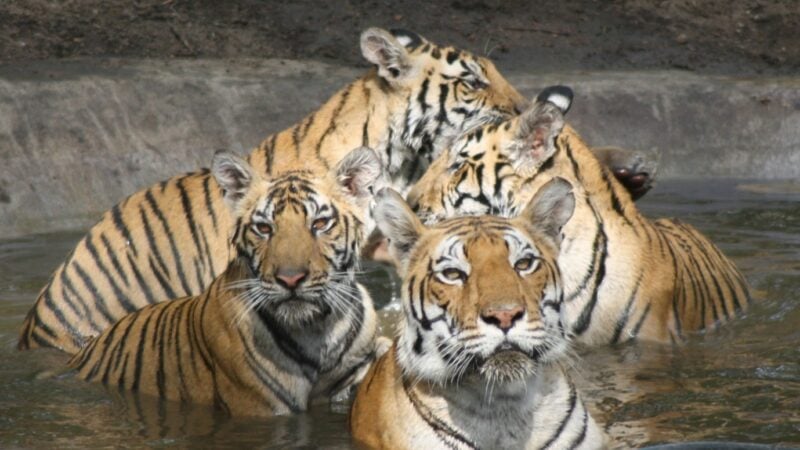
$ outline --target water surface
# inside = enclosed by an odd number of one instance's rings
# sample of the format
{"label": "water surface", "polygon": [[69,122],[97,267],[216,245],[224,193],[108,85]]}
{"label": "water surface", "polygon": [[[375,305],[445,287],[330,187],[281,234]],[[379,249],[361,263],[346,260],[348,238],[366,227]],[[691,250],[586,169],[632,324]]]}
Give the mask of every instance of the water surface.
{"label": "water surface", "polygon": [[[574,376],[598,422],[604,424],[619,448],[680,441],[715,440],[800,445],[800,205],[800,190],[793,184],[758,181],[675,181],[662,182],[639,204],[649,217],[676,216],[698,227],[735,260],[751,284],[758,301],[744,317],[716,331],[694,337],[686,346],[678,347],[639,344],[579,351],[582,359],[575,362]],[[56,351],[16,352],[15,347],[19,325],[48,276],[80,237],[80,233],[37,235],[0,243],[0,448],[19,447],[73,448],[96,447],[168,447],[353,448],[346,430],[348,404],[316,404],[309,413],[266,420],[229,419],[202,407],[183,407],[74,380],[69,374],[38,380],[37,373],[62,367],[68,357]],[[394,297],[397,277],[380,266],[367,265],[365,280],[382,312],[384,330],[390,332],[399,315]]]}

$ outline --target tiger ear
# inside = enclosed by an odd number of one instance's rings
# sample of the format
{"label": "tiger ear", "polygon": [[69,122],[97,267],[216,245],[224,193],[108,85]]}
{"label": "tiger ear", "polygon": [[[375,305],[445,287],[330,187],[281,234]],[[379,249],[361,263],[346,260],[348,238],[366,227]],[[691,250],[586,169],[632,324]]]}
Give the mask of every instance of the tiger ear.
{"label": "tiger ear", "polygon": [[362,54],[366,60],[378,67],[378,75],[388,81],[395,81],[407,74],[410,68],[409,58],[407,48],[402,42],[412,42],[408,35],[402,33],[396,37],[389,31],[379,28],[372,27],[361,33],[360,43]]}
{"label": "tiger ear", "polygon": [[231,209],[236,209],[250,188],[257,176],[250,165],[244,160],[227,151],[220,150],[216,152],[213,158],[211,171],[217,182],[223,190],[223,197]]}
{"label": "tiger ear", "polygon": [[575,208],[575,200],[572,185],[564,178],[556,177],[541,187],[519,217],[527,226],[543,232],[556,242],[560,243],[560,232],[562,228],[572,216]]}
{"label": "tiger ear", "polygon": [[561,132],[564,126],[563,111],[555,104],[549,101],[537,101],[532,106],[516,119],[516,126],[513,139],[509,149],[509,155],[516,170],[529,174],[534,172],[556,152],[556,138]]}
{"label": "tiger ear", "polygon": [[383,188],[376,196],[376,204],[373,214],[378,228],[389,241],[390,253],[400,263],[400,267],[405,267],[411,252],[425,227],[400,195],[391,188]]}
{"label": "tiger ear", "polygon": [[335,171],[336,181],[348,194],[357,198],[361,198],[372,196],[374,192],[376,184],[382,176],[382,164],[377,154],[371,149],[367,147],[360,147],[353,150],[344,157],[337,165]]}

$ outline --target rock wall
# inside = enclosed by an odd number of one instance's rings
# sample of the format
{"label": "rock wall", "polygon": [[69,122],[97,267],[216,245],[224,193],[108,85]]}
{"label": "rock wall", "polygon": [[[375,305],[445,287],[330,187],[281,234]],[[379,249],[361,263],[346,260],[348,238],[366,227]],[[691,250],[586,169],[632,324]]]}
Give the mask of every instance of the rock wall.
{"label": "rock wall", "polygon": [[[138,61],[103,59],[41,62],[0,66],[0,238],[39,232],[88,228],[107,209],[138,189],[177,174],[209,165],[214,150],[223,148],[246,154],[267,135],[294,123],[363,71],[313,62],[276,60]],[[680,72],[509,74],[510,81],[529,97],[545,86],[558,83],[571,85],[577,94],[568,119],[592,145],[614,145],[651,151],[660,154],[659,177],[691,177],[800,178],[800,79],[738,79],[696,76]]]}

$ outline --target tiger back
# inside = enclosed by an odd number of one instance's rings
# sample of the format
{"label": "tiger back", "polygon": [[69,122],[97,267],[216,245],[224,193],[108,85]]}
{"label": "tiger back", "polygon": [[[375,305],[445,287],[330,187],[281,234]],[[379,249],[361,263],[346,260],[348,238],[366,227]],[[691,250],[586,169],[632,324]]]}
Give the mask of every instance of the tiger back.
{"label": "tiger back", "polygon": [[567,321],[577,340],[588,344],[615,343],[638,339],[666,342],[681,342],[688,332],[710,329],[730,320],[746,308],[750,302],[749,290],[743,276],[715,245],[690,225],[671,219],[649,220],[640,214],[628,193],[595,157],[575,131],[563,123],[563,112],[555,103],[563,103],[563,87],[545,90],[536,103],[519,117],[479,128],[467,134],[437,160],[409,194],[409,201],[420,215],[433,222],[451,216],[492,213],[514,216],[541,186],[554,177],[562,177],[574,184],[577,203],[575,213],[563,230],[564,240],[558,260],[564,279]]}
{"label": "tiger back", "polygon": [[270,415],[306,410],[312,397],[336,395],[361,379],[376,355],[377,317],[367,291],[354,280],[359,241],[363,233],[369,190],[380,176],[380,162],[370,149],[357,149],[345,158],[330,175],[318,177],[312,172],[290,171],[267,180],[234,155],[221,153],[215,156],[213,174],[222,186],[236,222],[233,243],[237,253],[230,264],[201,295],[150,305],[123,318],[91,341],[69,362],[81,378],[175,401],[211,404],[233,415]]}
{"label": "tiger back", "polygon": [[560,229],[570,216],[574,207],[570,184],[558,178],[543,188],[519,218],[510,220],[493,216],[452,218],[427,229],[397,194],[383,192],[376,207],[376,222],[389,239],[402,277],[402,301],[404,320],[392,349],[377,361],[359,387],[351,410],[350,425],[354,440],[369,448],[403,449],[556,448],[602,448],[605,437],[587,411],[562,364],[570,337],[563,323],[561,277],[556,261]]}
{"label": "tiger back", "polygon": [[[528,102],[497,71],[489,60],[449,46],[439,46],[409,31],[371,28],[361,33],[361,54],[376,67],[361,78],[343,88],[317,110],[293,126],[265,139],[249,156],[249,162],[260,174],[273,175],[295,169],[330,170],[352,149],[363,145],[375,149],[394,186],[402,191],[457,134],[486,121],[520,112]],[[235,224],[223,203],[220,187],[207,170],[178,176],[134,194],[105,213],[54,272],[25,319],[19,341],[18,348],[55,347],[71,353],[79,350],[88,336],[96,335],[121,317],[151,303],[201,293],[234,256],[229,238]]]}

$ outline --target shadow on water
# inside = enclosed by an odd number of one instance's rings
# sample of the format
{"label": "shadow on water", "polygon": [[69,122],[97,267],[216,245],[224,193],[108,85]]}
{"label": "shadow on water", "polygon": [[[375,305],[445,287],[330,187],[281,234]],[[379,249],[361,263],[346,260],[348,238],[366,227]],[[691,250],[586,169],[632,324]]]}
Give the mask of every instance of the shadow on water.
{"label": "shadow on water", "polygon": [[[640,344],[580,351],[574,374],[588,406],[621,448],[650,445],[657,449],[728,448],[730,442],[800,445],[800,266],[800,191],[773,182],[683,181],[662,182],[639,205],[650,217],[675,216],[697,226],[733,257],[750,282],[759,300],[743,318],[714,332],[698,336],[681,348]],[[56,351],[16,352],[15,347],[19,325],[41,286],[81,235],[77,233],[34,236],[0,242],[0,403],[0,447],[163,447],[353,448],[346,429],[348,404],[316,404],[308,414],[257,420],[224,417],[205,407],[163,402],[73,380],[69,374],[39,380],[36,374],[62,366],[68,357]],[[363,277],[381,311],[383,334],[394,335],[399,312],[395,296],[399,282],[396,275],[377,265],[365,264]],[[680,448],[664,444],[687,441]]]}

